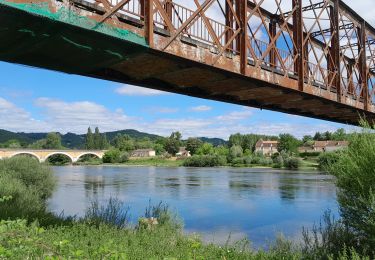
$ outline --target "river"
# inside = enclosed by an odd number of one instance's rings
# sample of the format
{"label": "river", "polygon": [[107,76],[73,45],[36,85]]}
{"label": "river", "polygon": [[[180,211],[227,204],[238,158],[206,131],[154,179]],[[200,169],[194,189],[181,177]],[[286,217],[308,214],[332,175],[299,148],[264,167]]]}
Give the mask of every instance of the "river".
{"label": "river", "polygon": [[262,247],[273,241],[278,234],[282,233],[290,239],[295,240],[300,239],[302,227],[312,227],[314,223],[318,223],[325,210],[331,209],[333,213],[337,214],[336,192],[332,176],[321,175],[316,172],[294,172],[282,170],[237,168],[172,168],[142,167],[117,167],[101,166],[89,167],[68,166],[53,168],[58,182],[58,187],[49,202],[50,209],[54,212],[82,216],[90,202],[96,199],[101,202],[105,202],[111,197],[116,197],[123,201],[129,206],[133,221],[143,214],[151,199],[153,204],[163,201],[176,211],[183,220],[185,225],[185,231],[199,233],[205,241],[217,243],[224,243],[230,235],[232,240],[247,238],[251,240],[254,247]]}

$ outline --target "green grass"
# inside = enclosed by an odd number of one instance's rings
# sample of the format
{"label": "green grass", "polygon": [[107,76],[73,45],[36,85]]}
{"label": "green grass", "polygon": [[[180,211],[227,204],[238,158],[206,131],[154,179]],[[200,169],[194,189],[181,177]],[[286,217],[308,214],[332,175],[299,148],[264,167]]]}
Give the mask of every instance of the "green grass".
{"label": "green grass", "polygon": [[123,165],[136,166],[151,166],[170,167],[178,167],[182,166],[183,162],[183,160],[179,160],[167,159],[154,157],[152,158],[132,158],[128,161],[122,164]]}
{"label": "green grass", "polygon": [[317,161],[317,158],[310,157],[306,159],[301,159],[300,162],[300,170],[317,170],[319,167],[319,165]]}
{"label": "green grass", "polygon": [[248,259],[301,259],[301,253],[291,249],[291,244],[285,242],[267,252],[260,251],[256,252],[250,250],[246,241],[242,241],[230,246],[219,246],[211,244],[204,244],[197,236],[188,236],[179,231],[163,226],[150,229],[132,228],[120,229],[106,225],[95,226],[83,223],[77,223],[71,226],[63,226],[45,229],[35,224],[27,225],[25,221],[0,221],[0,259],[130,259],[134,260],[155,259],[231,259],[235,260]]}

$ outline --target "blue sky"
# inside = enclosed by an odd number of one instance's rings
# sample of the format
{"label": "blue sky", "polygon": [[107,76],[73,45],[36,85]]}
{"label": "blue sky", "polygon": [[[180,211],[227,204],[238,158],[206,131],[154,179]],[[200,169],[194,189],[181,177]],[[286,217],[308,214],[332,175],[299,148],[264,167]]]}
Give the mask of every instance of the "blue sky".
{"label": "blue sky", "polygon": [[3,74],[0,78],[0,128],[13,131],[36,132],[52,131],[82,133],[86,132],[88,126],[93,127],[97,126],[103,131],[108,131],[126,129],[134,129],[151,133],[167,136],[173,131],[180,130],[185,138],[192,136],[201,136],[227,138],[233,133],[257,133],[277,135],[281,133],[288,132],[300,137],[306,134],[313,134],[317,131],[333,131],[341,127],[351,129],[349,126],[318,120],[240,106],[152,90],[84,77],[60,73],[0,62],[0,70]]}

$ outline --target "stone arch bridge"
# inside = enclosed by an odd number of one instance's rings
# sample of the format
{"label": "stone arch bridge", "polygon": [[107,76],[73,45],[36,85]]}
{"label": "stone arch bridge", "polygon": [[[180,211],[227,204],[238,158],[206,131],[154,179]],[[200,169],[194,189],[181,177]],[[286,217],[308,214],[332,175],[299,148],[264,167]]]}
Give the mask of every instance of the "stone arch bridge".
{"label": "stone arch bridge", "polygon": [[42,150],[22,149],[0,149],[0,159],[11,158],[15,156],[24,155],[26,155],[34,157],[40,162],[45,162],[50,157],[54,155],[64,155],[68,157],[71,161],[73,163],[77,162],[79,159],[86,155],[92,155],[102,159],[105,152],[106,151],[95,150],[97,151],[91,150]]}

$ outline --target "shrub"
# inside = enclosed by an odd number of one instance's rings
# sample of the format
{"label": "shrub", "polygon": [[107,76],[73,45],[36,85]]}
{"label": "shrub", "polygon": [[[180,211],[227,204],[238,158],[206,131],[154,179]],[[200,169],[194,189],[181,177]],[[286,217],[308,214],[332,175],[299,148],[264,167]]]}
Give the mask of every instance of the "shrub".
{"label": "shrub", "polygon": [[103,163],[124,163],[129,161],[129,154],[126,152],[121,152],[120,150],[116,149],[111,149],[104,154],[103,159]]}
{"label": "shrub", "polygon": [[245,164],[244,158],[242,157],[238,158],[234,158],[232,161],[232,166],[240,166],[244,164]]}
{"label": "shrub", "polygon": [[237,145],[233,145],[230,149],[229,154],[229,159],[232,160],[235,158],[242,157],[243,155],[243,150],[241,146]]}
{"label": "shrub", "polygon": [[322,170],[327,171],[329,167],[338,161],[340,156],[339,153],[340,152],[325,152],[327,153],[322,153],[318,158],[319,168]]}
{"label": "shrub", "polygon": [[52,194],[55,185],[55,181],[51,170],[48,166],[40,164],[40,163],[32,158],[26,157],[16,157],[14,158],[6,159],[0,161],[0,197],[11,196],[11,200],[4,202],[0,204],[0,215],[1,219],[28,217],[34,216],[40,212],[44,211],[46,207],[46,201]]}
{"label": "shrub", "polygon": [[266,157],[261,153],[255,153],[252,157],[251,164],[254,164],[261,165],[262,160]]}
{"label": "shrub", "polygon": [[224,156],[212,155],[195,155],[193,156],[188,158],[184,161],[183,165],[186,167],[209,167],[222,166],[226,165],[227,162],[225,157]]}
{"label": "shrub", "polygon": [[299,153],[299,156],[302,157],[316,157],[322,154],[320,153],[322,152],[302,152],[304,153]]}
{"label": "shrub", "polygon": [[284,166],[285,168],[294,170],[295,169],[299,169],[300,165],[300,162],[298,158],[292,157],[290,157],[285,160],[284,161]]}
{"label": "shrub", "polygon": [[130,161],[129,160],[129,154],[126,152],[122,152],[121,156],[120,157],[120,161],[118,162],[123,163]]}
{"label": "shrub", "polygon": [[247,165],[251,165],[252,161],[252,156],[247,156],[243,158],[243,163],[245,163]]}
{"label": "shrub", "polygon": [[145,211],[144,218],[148,219],[152,218],[157,219],[158,225],[166,227],[175,230],[181,230],[183,226],[182,221],[178,218],[177,214],[175,214],[170,210],[168,205],[162,202],[161,202],[157,205],[152,205],[150,200],[149,205]]}
{"label": "shrub", "polygon": [[282,168],[284,165],[284,160],[282,156],[280,155],[279,155],[273,159],[273,163],[274,163],[273,167],[276,168]]}
{"label": "shrub", "polygon": [[271,156],[271,159],[274,160],[280,156],[280,153],[276,152],[277,153],[273,153]]}
{"label": "shrub", "polygon": [[87,210],[84,219],[85,222],[91,225],[94,225],[98,227],[103,224],[113,226],[119,228],[126,228],[129,222],[129,207],[125,207],[124,203],[114,198],[110,198],[108,202],[105,206],[101,205],[96,201],[91,202],[91,206]]}
{"label": "shrub", "polygon": [[273,162],[271,158],[261,157],[259,160],[258,164],[262,166],[269,166],[273,164]]}
{"label": "shrub", "polygon": [[[348,245],[356,248],[361,252],[366,252],[375,258],[375,169],[374,165],[375,159],[375,135],[369,130],[363,130],[363,133],[357,133],[352,135],[350,139],[350,143],[348,148],[340,152],[334,162],[327,167],[329,173],[336,176],[336,182],[338,189],[337,195],[342,221],[356,238],[358,242],[354,244]],[[361,123],[369,129],[368,125]]]}
{"label": "shrub", "polygon": [[[302,237],[303,235],[302,251],[305,256],[305,259],[326,259],[327,255],[332,255],[332,259],[339,259],[339,255],[344,252],[345,254],[346,250],[345,245],[353,244],[354,240],[354,237],[344,225],[333,217],[330,211],[326,211],[324,215],[322,220],[319,225],[314,225],[314,227],[310,230],[303,228]],[[355,259],[363,259],[361,258],[352,258]]]}
{"label": "shrub", "polygon": [[105,153],[103,157],[103,162],[106,163],[120,163],[121,161],[121,151],[118,149],[112,149],[106,152]]}

